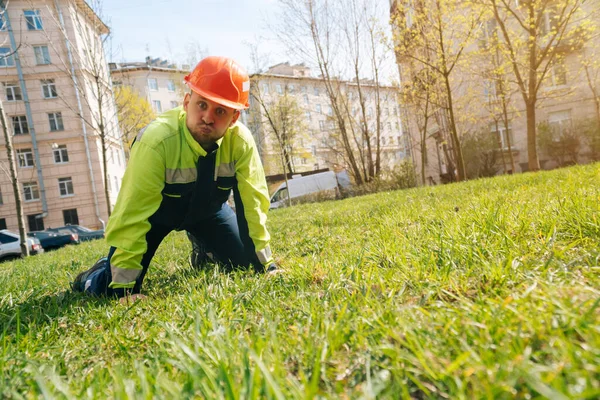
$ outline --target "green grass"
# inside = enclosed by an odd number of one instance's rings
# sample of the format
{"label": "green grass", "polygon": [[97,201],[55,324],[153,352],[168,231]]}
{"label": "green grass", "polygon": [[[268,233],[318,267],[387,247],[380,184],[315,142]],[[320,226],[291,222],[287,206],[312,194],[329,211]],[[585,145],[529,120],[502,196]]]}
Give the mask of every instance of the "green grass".
{"label": "green grass", "polygon": [[286,274],[270,278],[243,272],[225,274],[213,269],[193,272],[186,264],[190,246],[183,233],[171,234],[160,247],[144,286],[147,300],[127,305],[66,292],[73,275],[88,267],[107,250],[103,242],[90,243],[0,265],[0,398],[297,398],[576,398],[600,398],[600,164],[540,173],[509,176],[445,186],[384,193],[340,201],[306,205],[271,212],[272,246]]}

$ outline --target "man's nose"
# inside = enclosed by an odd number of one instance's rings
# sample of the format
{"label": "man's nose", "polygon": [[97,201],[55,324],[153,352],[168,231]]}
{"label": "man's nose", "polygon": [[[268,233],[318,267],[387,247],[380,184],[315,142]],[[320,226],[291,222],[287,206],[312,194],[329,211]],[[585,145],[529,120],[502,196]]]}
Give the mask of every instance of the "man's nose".
{"label": "man's nose", "polygon": [[202,119],[205,124],[212,124],[214,121],[213,113],[212,110],[206,110],[202,116]]}

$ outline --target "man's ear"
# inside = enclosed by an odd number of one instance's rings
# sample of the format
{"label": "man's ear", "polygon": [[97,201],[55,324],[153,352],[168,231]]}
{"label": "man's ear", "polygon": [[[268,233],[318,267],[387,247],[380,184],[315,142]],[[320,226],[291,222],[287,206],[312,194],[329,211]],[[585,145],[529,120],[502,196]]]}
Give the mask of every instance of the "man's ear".
{"label": "man's ear", "polygon": [[191,97],[191,95],[190,93],[186,93],[184,97],[183,104],[183,109],[187,112],[188,105],[190,101]]}
{"label": "man's ear", "polygon": [[235,109],[233,118],[229,126],[230,127],[234,125],[237,121],[239,118],[241,114],[241,112],[240,110],[236,110]]}

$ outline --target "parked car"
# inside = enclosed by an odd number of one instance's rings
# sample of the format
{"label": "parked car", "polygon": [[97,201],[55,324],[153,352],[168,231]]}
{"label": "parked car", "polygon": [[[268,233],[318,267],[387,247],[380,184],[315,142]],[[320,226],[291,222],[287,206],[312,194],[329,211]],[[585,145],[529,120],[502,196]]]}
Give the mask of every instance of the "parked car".
{"label": "parked car", "polygon": [[[12,259],[21,257],[20,238],[18,234],[5,230],[0,230],[0,260]],[[42,253],[45,252],[40,242],[37,238],[31,238],[27,238],[27,244],[31,255]]]}
{"label": "parked car", "polygon": [[271,197],[270,203],[270,209],[278,208],[287,205],[288,199],[297,200],[317,195],[334,198],[338,192],[338,183],[334,171],[327,171],[325,172],[302,176],[294,176],[285,183],[285,182],[280,185]]}
{"label": "parked car", "polygon": [[96,230],[91,230],[88,228],[78,225],[68,225],[56,228],[50,228],[45,231],[52,232],[64,232],[68,231],[69,232],[78,234],[79,241],[87,241],[91,240],[104,238],[104,229]]}
{"label": "parked car", "polygon": [[46,251],[60,248],[69,244],[79,244],[79,236],[77,233],[65,232],[67,231],[59,232],[37,231],[33,232],[30,232],[27,234],[29,237],[33,237],[37,238],[42,246]]}

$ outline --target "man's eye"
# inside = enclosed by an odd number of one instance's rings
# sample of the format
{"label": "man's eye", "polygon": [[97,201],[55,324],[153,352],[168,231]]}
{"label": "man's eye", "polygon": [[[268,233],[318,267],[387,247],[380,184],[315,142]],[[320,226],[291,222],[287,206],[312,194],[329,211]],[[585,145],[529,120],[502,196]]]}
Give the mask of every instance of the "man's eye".
{"label": "man's eye", "polygon": [[198,102],[198,107],[201,109],[206,109],[207,105],[207,103],[205,102],[200,102],[199,104]]}
{"label": "man's eye", "polygon": [[222,116],[226,114],[225,110],[221,108],[219,108],[216,110],[216,114],[220,116]]}

